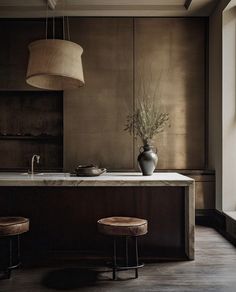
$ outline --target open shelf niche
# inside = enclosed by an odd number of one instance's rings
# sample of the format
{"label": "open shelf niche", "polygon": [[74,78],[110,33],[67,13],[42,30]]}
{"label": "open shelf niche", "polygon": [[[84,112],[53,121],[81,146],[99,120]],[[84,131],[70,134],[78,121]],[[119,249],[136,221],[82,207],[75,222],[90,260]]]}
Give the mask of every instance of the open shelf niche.
{"label": "open shelf niche", "polygon": [[61,171],[63,167],[63,96],[62,92],[50,91],[0,91],[0,171],[25,171],[29,170],[31,158],[33,154],[39,154],[41,158],[39,168],[43,170],[54,171]]}

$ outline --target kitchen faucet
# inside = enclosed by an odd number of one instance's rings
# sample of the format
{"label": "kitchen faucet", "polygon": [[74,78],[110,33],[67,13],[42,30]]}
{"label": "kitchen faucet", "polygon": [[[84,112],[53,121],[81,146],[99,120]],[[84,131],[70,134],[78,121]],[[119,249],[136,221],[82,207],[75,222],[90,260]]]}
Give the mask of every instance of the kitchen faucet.
{"label": "kitchen faucet", "polygon": [[34,172],[34,164],[35,158],[38,165],[39,164],[40,156],[38,155],[34,155],[32,156],[31,165],[31,172],[30,172],[33,176]]}

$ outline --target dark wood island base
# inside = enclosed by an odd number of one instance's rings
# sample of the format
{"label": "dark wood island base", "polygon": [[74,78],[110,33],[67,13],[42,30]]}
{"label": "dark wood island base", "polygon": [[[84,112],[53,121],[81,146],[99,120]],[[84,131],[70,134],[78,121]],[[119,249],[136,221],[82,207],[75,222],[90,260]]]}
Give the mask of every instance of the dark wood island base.
{"label": "dark wood island base", "polygon": [[[112,245],[110,240],[98,233],[96,224],[98,219],[113,216],[123,216],[143,218],[147,219],[149,223],[149,232],[140,243],[140,256],[149,260],[166,259],[194,259],[194,211],[193,207],[189,217],[189,203],[194,207],[194,181],[190,179],[190,186],[175,186],[171,185],[159,186],[91,186],[75,187],[55,186],[0,186],[0,214],[7,216],[14,214],[27,216],[31,221],[31,230],[22,241],[24,251],[36,255],[44,253],[63,254],[74,254],[87,257],[106,257],[109,250],[112,254]],[[190,198],[188,189],[192,189],[192,194]]]}

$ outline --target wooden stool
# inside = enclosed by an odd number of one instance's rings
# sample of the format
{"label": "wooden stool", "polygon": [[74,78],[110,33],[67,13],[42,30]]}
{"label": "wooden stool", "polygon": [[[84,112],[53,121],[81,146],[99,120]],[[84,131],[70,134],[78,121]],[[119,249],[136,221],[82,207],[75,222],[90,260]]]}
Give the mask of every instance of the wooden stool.
{"label": "wooden stool", "polygon": [[[135,278],[138,278],[138,268],[143,267],[143,264],[140,264],[138,258],[138,248],[137,237],[147,233],[148,222],[146,221],[148,220],[131,217],[107,217],[109,218],[104,218],[97,221],[98,231],[103,234],[113,236],[113,267],[112,265],[113,273],[113,280],[117,279],[116,271],[122,270],[126,270],[135,269]],[[124,266],[118,266],[117,263],[117,253],[116,255],[117,250],[116,241],[117,237],[125,237],[125,257],[126,261]],[[128,240],[129,236],[135,238],[135,265],[129,265],[128,248]]]}
{"label": "wooden stool", "polygon": [[[10,278],[11,272],[11,270],[19,266],[20,264],[20,234],[22,234],[28,231],[29,229],[29,219],[21,217],[0,217],[0,238],[3,239],[3,238],[8,240],[8,253],[9,257],[7,263],[4,267],[4,278]],[[14,253],[13,244],[16,242],[15,252]],[[14,254],[16,255],[14,258]]]}

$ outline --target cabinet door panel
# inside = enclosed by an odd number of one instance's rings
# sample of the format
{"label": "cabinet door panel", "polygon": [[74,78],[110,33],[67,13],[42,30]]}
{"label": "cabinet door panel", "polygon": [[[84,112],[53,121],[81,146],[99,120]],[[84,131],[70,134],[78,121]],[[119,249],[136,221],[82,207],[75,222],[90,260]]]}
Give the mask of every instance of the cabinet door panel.
{"label": "cabinet door panel", "polygon": [[74,18],[70,20],[71,39],[81,45],[84,50],[82,57],[85,81],[85,87],[72,91],[65,91],[64,96],[64,166],[65,170],[73,170],[78,164],[91,163],[96,163],[109,169],[131,169],[133,166],[133,139],[124,129],[127,114],[133,110],[133,20],[128,18]]}
{"label": "cabinet door panel", "polygon": [[[205,20],[201,19],[165,18],[135,18],[135,95],[136,105],[139,98],[145,95],[150,95],[151,97],[156,94],[154,101],[162,111],[168,112],[170,116],[170,127],[157,136],[153,144],[158,148],[159,156],[158,169],[202,169],[205,165],[205,52],[206,39],[205,41],[206,27]],[[137,139],[136,146],[136,156],[138,147],[141,142]]]}

